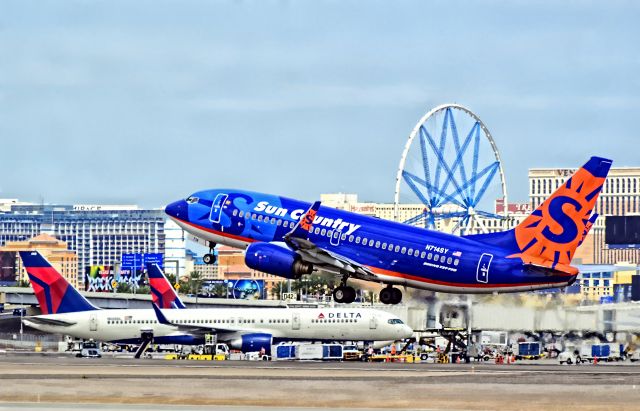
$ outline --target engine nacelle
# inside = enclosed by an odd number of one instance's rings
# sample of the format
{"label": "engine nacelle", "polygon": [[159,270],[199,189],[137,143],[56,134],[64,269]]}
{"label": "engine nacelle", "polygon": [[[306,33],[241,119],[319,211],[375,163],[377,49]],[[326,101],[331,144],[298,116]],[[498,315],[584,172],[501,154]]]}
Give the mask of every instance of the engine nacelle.
{"label": "engine nacelle", "polygon": [[250,334],[244,334],[229,341],[229,346],[233,349],[240,350],[244,353],[249,352],[258,352],[264,348],[266,354],[271,356],[272,336],[273,335],[264,333],[254,333]]}
{"label": "engine nacelle", "polygon": [[299,278],[304,274],[310,274],[313,270],[312,264],[302,261],[299,255],[289,248],[283,247],[276,244],[260,242],[251,244],[246,250],[245,261],[246,265],[250,268],[270,274],[290,279],[295,279]]}

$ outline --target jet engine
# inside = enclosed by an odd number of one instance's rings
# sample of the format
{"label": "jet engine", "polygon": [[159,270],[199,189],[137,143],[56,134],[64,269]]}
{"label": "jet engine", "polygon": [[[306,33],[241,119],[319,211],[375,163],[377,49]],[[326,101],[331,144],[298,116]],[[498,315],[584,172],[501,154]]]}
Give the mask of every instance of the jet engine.
{"label": "jet engine", "polygon": [[263,347],[266,354],[271,356],[272,336],[273,335],[264,333],[253,333],[251,334],[244,334],[229,341],[229,346],[233,349],[240,350],[245,353],[248,352],[259,352]]}
{"label": "jet engine", "polygon": [[266,243],[262,242],[252,244],[246,249],[245,262],[247,266],[253,269],[274,275],[290,279],[295,279],[299,278],[304,274],[310,274],[313,270],[312,264],[302,261],[299,255],[287,247],[272,243]]}

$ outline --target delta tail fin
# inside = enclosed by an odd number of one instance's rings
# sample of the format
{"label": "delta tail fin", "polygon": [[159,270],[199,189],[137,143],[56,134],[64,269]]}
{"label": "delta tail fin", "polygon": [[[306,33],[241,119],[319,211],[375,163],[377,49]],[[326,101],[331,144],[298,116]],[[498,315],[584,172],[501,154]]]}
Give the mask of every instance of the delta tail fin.
{"label": "delta tail fin", "polygon": [[512,257],[519,257],[527,264],[537,265],[572,274],[577,274],[579,270],[569,265],[577,248],[583,241],[598,215],[594,211],[597,200],[612,164],[611,160],[593,156],[584,166],[579,169],[529,216],[512,230],[499,233],[467,236],[468,238],[502,247],[512,251]]}
{"label": "delta tail fin", "polygon": [[42,314],[54,314],[98,310],[98,308],[93,305],[72,286],[38,251],[20,251],[19,253],[40,306]]}
{"label": "delta tail fin", "polygon": [[147,270],[153,303],[162,308],[176,308],[183,309],[187,307],[181,300],[172,285],[168,280],[159,266],[160,265],[153,263],[155,264],[148,264]]}

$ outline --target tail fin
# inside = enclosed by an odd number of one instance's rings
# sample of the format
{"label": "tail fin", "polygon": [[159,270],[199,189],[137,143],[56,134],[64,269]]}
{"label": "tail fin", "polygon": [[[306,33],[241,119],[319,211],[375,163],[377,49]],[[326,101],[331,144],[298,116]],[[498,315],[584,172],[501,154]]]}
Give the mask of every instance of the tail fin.
{"label": "tail fin", "polygon": [[43,314],[53,314],[97,310],[98,308],[93,305],[70,284],[67,281],[38,251],[20,251],[19,253],[28,274],[30,281]]}
{"label": "tail fin", "polygon": [[158,264],[149,264],[147,268],[153,303],[157,305],[161,308],[178,308],[183,309],[187,307],[185,306],[164,274]]}
{"label": "tail fin", "polygon": [[506,232],[486,235],[470,236],[477,240],[501,246],[513,250],[513,257],[520,257],[525,263],[538,265],[577,275],[578,270],[570,265],[573,256],[594,222],[597,214],[592,215],[599,195],[612,163],[611,160],[593,156],[583,167],[579,169],[528,217],[514,229]]}

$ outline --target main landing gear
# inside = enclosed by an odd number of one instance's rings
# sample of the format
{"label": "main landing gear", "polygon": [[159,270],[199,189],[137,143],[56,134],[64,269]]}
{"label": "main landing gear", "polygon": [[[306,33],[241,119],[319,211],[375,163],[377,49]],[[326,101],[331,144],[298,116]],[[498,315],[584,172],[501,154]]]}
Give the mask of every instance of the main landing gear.
{"label": "main landing gear", "polygon": [[379,298],[380,302],[387,304],[399,304],[402,300],[402,291],[390,285],[387,286],[380,291]]}
{"label": "main landing gear", "polygon": [[203,262],[208,265],[214,264],[216,262],[216,258],[214,254],[213,250],[216,245],[215,243],[211,242],[209,242],[209,253],[204,255],[203,258]]}
{"label": "main landing gear", "polygon": [[341,285],[333,290],[333,297],[335,302],[348,304],[354,302],[356,297],[356,292],[354,288],[345,284]]}

